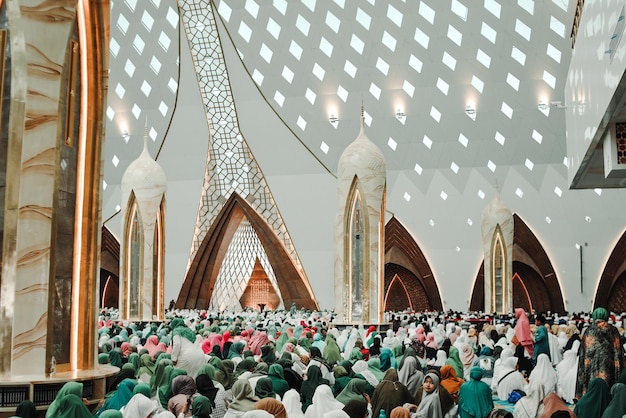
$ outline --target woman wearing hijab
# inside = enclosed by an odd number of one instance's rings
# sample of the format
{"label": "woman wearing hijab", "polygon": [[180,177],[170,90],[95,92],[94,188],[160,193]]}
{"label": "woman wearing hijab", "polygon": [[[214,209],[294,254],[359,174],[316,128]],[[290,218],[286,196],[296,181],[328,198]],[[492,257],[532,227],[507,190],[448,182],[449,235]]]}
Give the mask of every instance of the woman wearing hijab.
{"label": "woman wearing hijab", "polygon": [[463,375],[457,377],[462,377],[465,379],[469,379],[469,375],[470,371],[473,366],[476,359],[476,356],[473,349],[470,344],[466,343],[461,346],[461,352],[459,353],[459,357],[463,366]]}
{"label": "woman wearing hijab", "polygon": [[602,418],[611,418],[616,417],[620,418],[626,415],[626,385],[622,383],[618,382],[612,386],[610,391],[611,397],[611,401],[602,415]]}
{"label": "woman wearing hijab", "polygon": [[283,404],[279,401],[275,399],[271,398],[266,398],[259,401],[254,405],[257,410],[261,410],[269,412],[274,418],[288,418],[286,410]]}
{"label": "woman wearing hijab", "polygon": [[363,360],[358,360],[352,367],[353,372],[355,373],[356,377],[360,376],[366,380],[371,386],[375,387],[378,385],[379,381],[369,369],[367,363]]}
{"label": "woman wearing hijab", "polygon": [[171,368],[169,375],[169,379],[163,383],[163,385],[158,388],[157,394],[157,398],[163,408],[167,409],[169,399],[174,395],[172,387],[173,381],[176,377],[186,375],[186,371],[181,369],[175,368]]}
{"label": "woman wearing hijab", "polygon": [[135,394],[128,403],[123,410],[123,418],[146,418],[151,417],[155,410],[157,406],[155,402],[141,394]]}
{"label": "woman wearing hijab", "polygon": [[461,387],[465,382],[462,378],[458,378],[455,370],[452,366],[448,365],[444,365],[440,370],[441,378],[440,382],[440,386],[444,388],[449,392],[453,399],[455,403],[458,403],[458,399],[459,391]]}
{"label": "woman wearing hijab", "polygon": [[528,393],[515,403],[514,414],[514,418],[537,418],[539,413],[539,409],[542,405],[542,402],[544,398],[543,385],[538,381],[529,384]]}
{"label": "woman wearing hijab", "polygon": [[456,347],[452,346],[449,350],[448,358],[444,364],[452,366],[455,370],[457,377],[462,378],[464,375],[464,367],[462,362],[460,358],[459,351]]}
{"label": "woman wearing hijab", "polygon": [[229,390],[237,379],[234,374],[235,365],[232,360],[225,359],[220,362],[217,367],[216,372],[215,379],[224,386],[224,390]]}
{"label": "woman wearing hijab", "polygon": [[355,378],[351,380],[348,384],[336,397],[336,399],[345,405],[351,400],[366,400],[370,398],[367,392],[367,382],[362,379]]}
{"label": "woman wearing hijab", "polygon": [[373,357],[375,358],[371,358],[367,361],[368,367],[368,368],[374,375],[379,381],[383,379],[385,374],[381,369],[380,366],[380,359],[377,357]]}
{"label": "woman wearing hijab", "polygon": [[529,383],[531,386],[534,382],[538,382],[543,385],[543,390],[544,394],[548,394],[557,390],[557,375],[552,365],[549,357],[544,352],[537,357],[537,363],[529,377]]}
{"label": "woman wearing hijab", "polygon": [[329,380],[323,379],[321,371],[318,366],[310,366],[307,371],[307,379],[303,381],[301,388],[301,400],[302,404],[303,412],[306,412],[307,408],[311,405],[317,387],[321,385],[327,385],[330,390],[330,385]]}
{"label": "woman wearing hijab", "polygon": [[399,381],[404,385],[405,385],[409,392],[414,396],[423,383],[424,373],[422,372],[420,364],[417,359],[414,350],[410,347],[406,349],[405,354],[401,362],[398,373]]}
{"label": "woman wearing hijab", "polygon": [[470,380],[462,385],[458,394],[458,413],[460,418],[486,418],[494,407],[491,388],[486,383],[481,381],[483,375],[481,367],[473,367],[470,372]]}
{"label": "woman wearing hijab", "polygon": [[149,383],[156,370],[156,366],[152,359],[152,357],[148,354],[142,354],[139,359],[140,364],[137,372],[137,376],[140,380],[144,382]]}
{"label": "woman wearing hijab", "polygon": [[36,418],[37,414],[36,407],[32,401],[28,400],[24,400],[17,407],[15,416],[21,418]]}
{"label": "woman wearing hijab", "polygon": [[311,405],[306,408],[305,413],[305,418],[314,418],[323,417],[326,412],[343,409],[344,404],[335,399],[329,386],[324,384],[317,387],[313,396]]}
{"label": "woman wearing hijab", "polygon": [[270,398],[277,399],[277,396],[273,389],[272,380],[268,377],[259,378],[255,387],[255,396],[260,399]]}
{"label": "woman wearing hijab", "polygon": [[425,375],[423,386],[423,395],[421,401],[415,414],[415,418],[443,418],[443,414],[439,397],[439,384],[440,380],[436,373],[429,372]]}
{"label": "woman wearing hijab", "polygon": [[383,379],[376,387],[371,399],[373,416],[377,417],[382,409],[389,413],[395,407],[404,405],[406,403],[413,403],[415,395],[410,392],[405,385],[404,385],[399,381],[398,374],[394,369],[389,369],[385,374]]}
{"label": "woman wearing hijab", "polygon": [[607,407],[610,401],[610,395],[609,388],[605,380],[601,378],[594,378],[590,380],[586,393],[578,400],[574,409],[574,413],[579,417],[584,418],[601,418],[604,411]]}
{"label": "woman wearing hijab", "polygon": [[576,388],[576,398],[584,395],[591,379],[598,377],[603,377],[610,388],[616,381],[619,375],[624,368],[624,361],[623,350],[618,330],[612,325],[607,322],[609,318],[609,314],[607,310],[603,308],[596,308],[592,314],[593,321],[584,332],[579,350],[579,359],[578,374]]}
{"label": "woman wearing hijab", "polygon": [[529,320],[524,309],[522,308],[515,308],[516,323],[515,328],[515,335],[518,341],[524,348],[529,357],[533,357],[534,342],[530,329],[530,325]]}
{"label": "woman wearing hijab", "polygon": [[555,413],[559,412],[567,417],[572,418],[576,418],[576,415],[571,411],[567,405],[556,393],[552,392],[545,397],[542,402],[543,406],[543,409],[539,418],[552,418]]}
{"label": "woman wearing hijab", "polygon": [[230,402],[229,406],[224,418],[235,418],[243,416],[245,412],[255,410],[255,404],[259,399],[253,395],[252,389],[248,381],[244,379],[240,379],[235,382],[232,387],[232,402]]}
{"label": "woman wearing hijab", "polygon": [[302,406],[301,402],[300,395],[295,389],[289,389],[283,397],[282,402],[285,407],[287,414],[289,418],[304,418],[304,414],[302,411]]}
{"label": "woman wearing hijab", "polygon": [[212,418],[212,408],[210,400],[206,397],[202,395],[198,395],[193,398],[191,407],[192,411],[192,418]]}
{"label": "woman wearing hijab", "polygon": [[[150,384],[152,395],[156,393],[159,387],[165,384],[165,382],[169,381],[169,375],[173,367],[173,362],[169,359],[164,359],[159,361],[155,368],[155,372],[150,380]],[[169,366],[169,369],[166,368]]]}
{"label": "woman wearing hijab", "polygon": [[500,400],[506,401],[513,390],[524,390],[527,384],[526,381],[520,372],[516,370],[517,361],[517,357],[508,357],[503,362],[500,369],[500,378],[496,381],[497,395]]}
{"label": "woman wearing hijab", "polygon": [[99,417],[101,413],[105,411],[110,409],[117,410],[121,410],[130,400],[134,395],[134,389],[137,384],[136,380],[130,379],[124,379],[118,386],[116,390],[112,396],[106,400],[98,412],[95,416]]}
{"label": "woman wearing hijab", "polygon": [[[361,400],[351,400],[343,407],[342,412],[349,418],[364,418],[368,416],[368,402]],[[324,418],[327,418],[329,414],[328,413],[324,415]]]}
{"label": "woman wearing hijab", "polygon": [[92,417],[91,413],[84,404],[82,399],[78,396],[70,393],[64,396],[59,400],[55,414],[52,416],[55,418],[90,418]]}
{"label": "woman wearing hijab", "polygon": [[332,333],[328,333],[325,340],[325,346],[323,350],[323,357],[326,361],[331,367],[342,360],[341,351]]}
{"label": "woman wearing hijab", "polygon": [[269,368],[268,373],[268,377],[271,379],[274,392],[282,398],[287,390],[289,390],[289,385],[284,376],[283,367],[279,364],[272,364]]}
{"label": "woman wearing hijab", "polygon": [[188,375],[194,378],[201,366],[206,363],[205,355],[200,345],[196,344],[196,336],[195,332],[185,325],[182,321],[176,322],[178,318],[172,321],[172,349],[171,358],[175,366],[186,371]]}
{"label": "woman wearing hijab", "polygon": [[60,400],[64,397],[71,394],[81,398],[83,389],[83,383],[79,382],[66,382],[62,387],[57,393],[55,400],[51,403],[46,412],[45,418],[56,418],[57,416],[59,404]]}

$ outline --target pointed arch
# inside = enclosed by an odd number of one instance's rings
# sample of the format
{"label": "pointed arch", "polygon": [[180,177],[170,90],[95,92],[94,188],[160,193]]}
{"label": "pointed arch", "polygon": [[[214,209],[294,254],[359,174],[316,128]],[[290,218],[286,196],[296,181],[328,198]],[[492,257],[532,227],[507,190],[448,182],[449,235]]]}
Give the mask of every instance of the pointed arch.
{"label": "pointed arch", "polygon": [[[514,214],[513,270],[512,275],[518,275],[525,291],[528,295],[532,307],[539,312],[551,311],[564,314],[565,308],[561,290],[556,273],[549,258],[542,245],[529,227],[518,215]],[[471,299],[469,310],[484,310],[484,298],[478,298],[479,294],[484,294],[484,261],[477,274]],[[513,299],[516,300],[516,289],[521,292],[522,288],[513,286]]]}
{"label": "pointed arch", "polygon": [[220,267],[226,253],[227,248],[243,218],[246,217],[255,230],[265,250],[277,278],[279,289],[283,298],[284,306],[290,306],[293,302],[299,307],[303,307],[307,309],[319,309],[308,281],[303,271],[297,269],[283,245],[265,219],[250,206],[247,201],[234,192],[223,206],[201,243],[195,256],[190,265],[176,302],[177,308],[207,309],[209,305]]}
{"label": "pointed arch", "polygon": [[520,307],[524,308],[528,312],[532,312],[533,308],[532,299],[530,295],[526,286],[521,278],[518,273],[514,273],[512,280],[514,298],[513,301],[515,307]]}
{"label": "pointed arch", "polygon": [[[384,311],[401,311],[407,308],[413,312],[413,305],[407,288],[402,280],[396,273],[394,275],[386,291],[384,302]],[[392,298],[391,302],[389,299],[390,295]]]}
{"label": "pointed arch", "polygon": [[604,307],[612,311],[619,312],[626,310],[626,259],[624,255],[626,252],[626,230],[624,232],[614,247],[606,263],[598,284],[593,305],[594,309],[598,307]]}
{"label": "pointed arch", "polygon": [[413,286],[403,275],[399,274],[407,288],[412,305],[415,309],[432,310],[443,310],[440,293],[432,270],[422,251],[411,235],[394,215],[387,223],[385,227],[385,293],[386,295],[396,270],[401,267],[404,274],[409,273],[415,282]]}
{"label": "pointed arch", "polygon": [[491,251],[491,277],[489,278],[491,282],[491,306],[494,307],[496,312],[502,313],[510,311],[512,307],[508,306],[509,300],[508,296],[509,288],[509,274],[507,266],[508,255],[506,250],[506,246],[500,224],[497,224],[492,238]]}

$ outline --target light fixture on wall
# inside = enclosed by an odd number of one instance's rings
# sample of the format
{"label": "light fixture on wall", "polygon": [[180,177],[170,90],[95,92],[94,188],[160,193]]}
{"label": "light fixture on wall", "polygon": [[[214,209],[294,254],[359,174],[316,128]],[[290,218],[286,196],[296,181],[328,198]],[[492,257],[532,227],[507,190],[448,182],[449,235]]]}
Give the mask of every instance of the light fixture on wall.
{"label": "light fixture on wall", "polygon": [[544,100],[540,100],[538,104],[538,108],[540,111],[544,111],[548,109],[548,105]]}
{"label": "light fixture on wall", "polygon": [[335,114],[331,114],[329,117],[329,121],[336,129],[337,127],[339,120],[337,116]]}
{"label": "light fixture on wall", "polygon": [[396,119],[397,119],[402,123],[404,124],[406,118],[406,114],[399,108],[398,108],[395,114]]}
{"label": "light fixture on wall", "polygon": [[472,117],[476,112],[475,108],[470,104],[469,103],[466,107],[465,112],[468,116]]}
{"label": "light fixture on wall", "polygon": [[128,143],[130,139],[130,135],[128,131],[126,130],[124,130],[121,135],[125,143]]}

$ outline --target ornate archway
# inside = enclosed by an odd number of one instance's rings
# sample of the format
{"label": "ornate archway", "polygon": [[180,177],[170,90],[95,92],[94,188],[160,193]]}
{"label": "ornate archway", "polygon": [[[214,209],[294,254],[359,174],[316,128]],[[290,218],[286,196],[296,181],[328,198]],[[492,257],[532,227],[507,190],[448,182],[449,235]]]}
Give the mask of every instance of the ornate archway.
{"label": "ornate archway", "polygon": [[[513,296],[514,306],[526,307],[531,308],[539,312],[549,311],[553,312],[564,313],[565,309],[561,289],[555,272],[544,248],[532,231],[518,215],[514,213],[513,272]],[[482,263],[476,277],[469,308],[475,311],[484,310],[484,267]]]}
{"label": "ornate archway", "polygon": [[423,253],[413,238],[397,218],[393,217],[387,222],[385,229],[385,303],[384,310],[395,310],[394,306],[401,302],[390,304],[392,298],[388,295],[394,295],[404,298],[400,285],[406,290],[405,295],[410,303],[399,310],[405,309],[410,306],[414,310],[443,310],[443,307],[439,290],[432,271]]}
{"label": "ornate archway", "polygon": [[293,302],[299,307],[310,309],[319,309],[307,278],[296,268],[284,246],[261,215],[256,212],[246,201],[234,192],[225,204],[208,231],[192,261],[177,299],[176,308],[203,309],[208,308],[222,262],[226,254],[227,248],[244,217],[248,220],[256,232],[265,250],[278,281],[278,286],[283,299],[284,306],[289,307]]}

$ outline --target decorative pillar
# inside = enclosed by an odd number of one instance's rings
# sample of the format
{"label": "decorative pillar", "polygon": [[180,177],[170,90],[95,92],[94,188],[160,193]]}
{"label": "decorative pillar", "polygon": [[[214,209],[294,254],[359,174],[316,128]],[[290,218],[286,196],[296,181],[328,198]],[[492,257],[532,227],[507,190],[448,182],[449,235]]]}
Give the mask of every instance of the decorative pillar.
{"label": "decorative pillar", "polygon": [[138,158],[129,165],[123,176],[121,185],[124,220],[121,242],[120,273],[120,313],[122,318],[142,321],[163,320],[164,312],[164,247],[165,195],[167,187],[165,174],[160,166],[150,155],[147,148],[148,129],[146,125],[143,150]]}
{"label": "decorative pillar", "polygon": [[502,314],[513,312],[512,263],[514,231],[514,220],[511,212],[500,199],[497,192],[495,197],[485,209],[483,215],[481,228],[484,258],[484,282],[485,312]]}
{"label": "decorative pillar", "polygon": [[361,114],[361,129],[357,138],[344,151],[339,161],[338,170],[338,204],[335,228],[335,304],[338,320],[347,323],[379,323],[383,321],[384,275],[384,219],[386,200],[386,162],[382,153],[376,145],[367,138],[364,131],[364,118]]}

